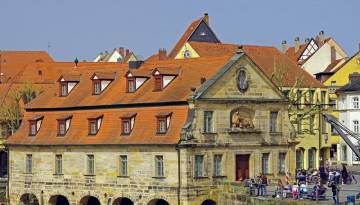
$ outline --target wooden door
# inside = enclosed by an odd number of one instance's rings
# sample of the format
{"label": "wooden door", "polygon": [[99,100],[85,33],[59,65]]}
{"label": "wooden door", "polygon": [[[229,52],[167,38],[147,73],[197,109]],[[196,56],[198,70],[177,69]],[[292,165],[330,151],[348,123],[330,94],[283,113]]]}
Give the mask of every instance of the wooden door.
{"label": "wooden door", "polygon": [[236,155],[236,181],[241,181],[249,178],[249,161],[250,155],[246,154],[248,155]]}

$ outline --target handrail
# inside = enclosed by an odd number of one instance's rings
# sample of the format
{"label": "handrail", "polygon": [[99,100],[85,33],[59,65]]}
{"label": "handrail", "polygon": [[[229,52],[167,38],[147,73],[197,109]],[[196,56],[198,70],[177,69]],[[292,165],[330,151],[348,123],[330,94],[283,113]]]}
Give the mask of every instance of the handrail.
{"label": "handrail", "polygon": [[[338,133],[355,154],[356,156],[360,158],[360,152],[358,148],[352,142],[349,138],[348,135],[352,136],[353,137],[360,142],[360,139],[358,135],[342,124],[333,116],[329,114],[323,114],[325,120],[335,128]],[[346,133],[346,134],[344,133],[345,131]]]}

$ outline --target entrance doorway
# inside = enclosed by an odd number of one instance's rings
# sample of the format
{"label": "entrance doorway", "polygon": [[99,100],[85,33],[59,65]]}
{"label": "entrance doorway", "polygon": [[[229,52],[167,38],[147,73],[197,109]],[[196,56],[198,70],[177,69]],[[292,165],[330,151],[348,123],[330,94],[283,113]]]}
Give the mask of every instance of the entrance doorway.
{"label": "entrance doorway", "polygon": [[236,181],[242,181],[249,178],[249,163],[250,155],[248,154],[244,154],[239,155],[236,155]]}

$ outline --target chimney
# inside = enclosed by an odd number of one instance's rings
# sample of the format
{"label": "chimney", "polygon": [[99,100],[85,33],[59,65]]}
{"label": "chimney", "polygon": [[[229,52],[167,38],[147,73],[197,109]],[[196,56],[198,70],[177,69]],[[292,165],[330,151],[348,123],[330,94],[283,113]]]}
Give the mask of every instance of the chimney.
{"label": "chimney", "polygon": [[238,51],[237,49],[236,54],[239,54],[244,53],[243,46],[244,45],[239,45],[238,47]]}
{"label": "chimney", "polygon": [[124,52],[124,47],[120,47],[119,50],[120,55],[124,58],[125,57]]}
{"label": "chimney", "polygon": [[285,40],[283,40],[281,44],[281,50],[284,54],[286,52],[287,48],[287,41]]}
{"label": "chimney", "polygon": [[130,52],[129,49],[126,49],[125,57],[126,56],[128,56]]}
{"label": "chimney", "polygon": [[355,73],[349,74],[349,79],[350,83],[352,83],[360,80],[360,74],[357,72],[353,72]]}
{"label": "chimney", "polygon": [[335,62],[336,58],[336,53],[335,46],[331,46],[331,63]]}
{"label": "chimney", "polygon": [[301,38],[297,37],[294,39],[294,44],[295,52],[296,54],[299,50],[300,46],[300,39]]}
{"label": "chimney", "polygon": [[207,25],[208,23],[209,25],[209,17],[208,13],[204,13],[203,19]]}
{"label": "chimney", "polygon": [[325,40],[324,31],[320,31],[318,37],[320,46],[322,46],[323,45]]}
{"label": "chimney", "polygon": [[159,60],[165,60],[167,57],[167,52],[165,48],[160,48],[158,52],[158,56]]}
{"label": "chimney", "polygon": [[309,37],[308,39],[307,37],[305,40],[305,43],[309,43],[310,41]]}

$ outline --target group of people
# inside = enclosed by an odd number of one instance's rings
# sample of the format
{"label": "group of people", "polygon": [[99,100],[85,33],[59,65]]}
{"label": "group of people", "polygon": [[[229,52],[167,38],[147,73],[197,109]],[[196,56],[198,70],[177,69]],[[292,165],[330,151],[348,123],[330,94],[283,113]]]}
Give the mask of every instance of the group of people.
{"label": "group of people", "polygon": [[268,186],[268,179],[266,175],[261,173],[257,175],[256,178],[253,178],[249,180],[247,185],[250,189],[250,195],[253,196],[261,196],[266,197],[267,195],[267,191],[266,187]]}

